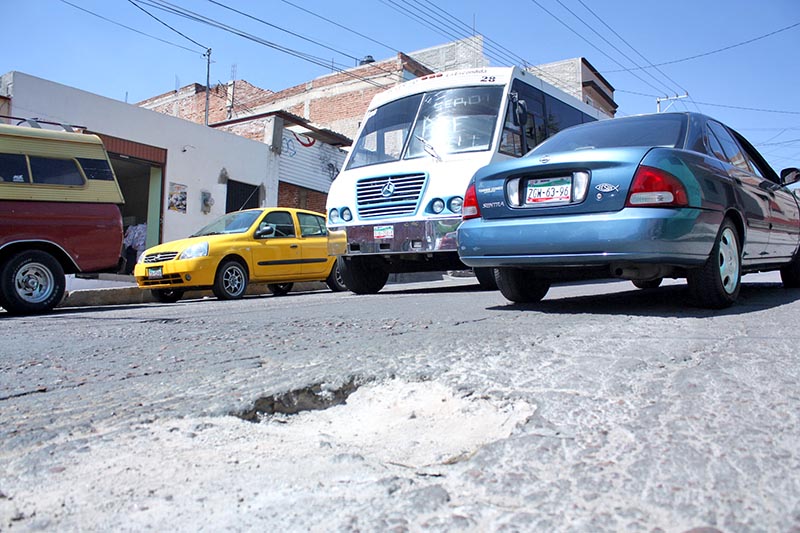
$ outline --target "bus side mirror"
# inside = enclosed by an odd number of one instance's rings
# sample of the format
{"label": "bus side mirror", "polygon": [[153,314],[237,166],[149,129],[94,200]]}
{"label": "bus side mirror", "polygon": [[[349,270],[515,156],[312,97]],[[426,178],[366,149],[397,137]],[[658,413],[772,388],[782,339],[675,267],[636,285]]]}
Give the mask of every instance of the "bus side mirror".
{"label": "bus side mirror", "polygon": [[523,100],[519,100],[516,105],[515,111],[515,115],[516,121],[518,126],[523,127],[526,125],[528,118],[528,114],[526,102]]}

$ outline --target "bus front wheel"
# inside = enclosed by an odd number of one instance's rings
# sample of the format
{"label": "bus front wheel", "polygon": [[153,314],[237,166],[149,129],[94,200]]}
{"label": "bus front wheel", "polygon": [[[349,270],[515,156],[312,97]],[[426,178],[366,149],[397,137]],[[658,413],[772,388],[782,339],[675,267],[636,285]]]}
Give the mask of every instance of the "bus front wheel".
{"label": "bus front wheel", "polygon": [[374,294],[380,291],[385,285],[388,279],[389,274],[382,259],[375,257],[343,257],[340,266],[341,272],[341,277],[348,289],[357,294]]}

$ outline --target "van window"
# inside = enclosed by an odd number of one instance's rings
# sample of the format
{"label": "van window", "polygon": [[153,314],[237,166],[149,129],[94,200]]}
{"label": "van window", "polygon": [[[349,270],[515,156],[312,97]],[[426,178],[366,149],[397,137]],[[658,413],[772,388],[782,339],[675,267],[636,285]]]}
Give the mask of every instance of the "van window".
{"label": "van window", "polygon": [[27,163],[24,155],[14,154],[0,154],[0,181],[8,183],[29,183]]}
{"label": "van window", "polygon": [[34,183],[53,185],[84,185],[84,180],[76,161],[72,159],[61,159],[37,157],[31,156],[30,159],[31,170]]}
{"label": "van window", "polygon": [[87,178],[91,180],[114,181],[114,174],[107,160],[97,159],[78,158],[78,161],[83,169]]}

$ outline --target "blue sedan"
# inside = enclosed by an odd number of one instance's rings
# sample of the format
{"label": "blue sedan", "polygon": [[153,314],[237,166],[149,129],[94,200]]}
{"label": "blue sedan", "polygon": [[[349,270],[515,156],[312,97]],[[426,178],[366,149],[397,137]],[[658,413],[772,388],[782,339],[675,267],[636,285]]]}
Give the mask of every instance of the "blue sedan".
{"label": "blue sedan", "polygon": [[514,302],[535,302],[544,298],[552,282],[607,278],[629,279],[639,288],[657,288],[664,278],[685,278],[696,306],[721,309],[734,303],[739,293],[742,273],[779,270],[785,287],[800,287],[800,205],[787,186],[800,180],[798,168],[784,169],[779,177],[745,138],[716,120],[698,113],[666,113],[600,121],[569,128],[548,139],[522,158],[484,167],[475,174],[466,193],[457,238],[460,258],[468,266],[493,268],[498,286],[504,296]]}

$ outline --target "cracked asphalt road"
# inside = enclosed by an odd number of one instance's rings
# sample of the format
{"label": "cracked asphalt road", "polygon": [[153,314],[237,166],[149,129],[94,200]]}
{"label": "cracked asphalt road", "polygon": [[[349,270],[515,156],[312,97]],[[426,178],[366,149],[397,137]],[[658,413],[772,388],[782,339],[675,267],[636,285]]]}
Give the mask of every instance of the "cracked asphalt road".
{"label": "cracked asphalt road", "polygon": [[[540,305],[510,306],[498,292],[481,292],[467,279],[393,286],[373,297],[323,291],[225,302],[215,300],[59,310],[43,317],[0,317],[0,531],[205,530],[370,531],[687,531],[702,527],[728,531],[800,531],[800,291],[784,290],[772,274],[745,277],[740,304],[722,313],[686,307],[685,284],[644,292],[625,282],[555,287]],[[354,382],[359,388],[342,404],[320,411],[268,417],[255,424],[230,415],[249,412],[258,400],[308,388],[333,392]]]}

